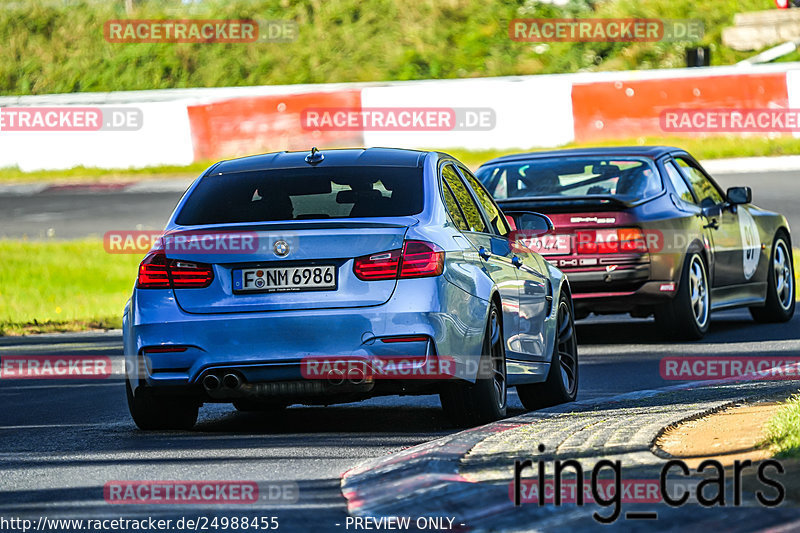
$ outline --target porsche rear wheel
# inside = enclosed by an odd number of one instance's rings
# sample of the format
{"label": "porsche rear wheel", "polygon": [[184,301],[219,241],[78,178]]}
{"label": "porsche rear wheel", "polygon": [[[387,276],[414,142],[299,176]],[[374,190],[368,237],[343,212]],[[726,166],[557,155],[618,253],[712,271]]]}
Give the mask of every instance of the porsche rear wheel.
{"label": "porsche rear wheel", "polygon": [[767,283],[767,294],[764,306],[753,307],[749,309],[752,316],[757,322],[768,323],[776,323],[785,322],[791,319],[795,310],[795,283],[793,267],[793,258],[789,239],[782,232],[775,237],[770,259]]}
{"label": "porsche rear wheel", "polygon": [[708,330],[710,321],[710,286],[708,280],[707,269],[702,256],[695,252],[687,255],[683,268],[682,275],[678,285],[678,292],[672,300],[658,307],[655,311],[655,317],[658,327],[670,338],[678,340],[697,340],[702,338]]}

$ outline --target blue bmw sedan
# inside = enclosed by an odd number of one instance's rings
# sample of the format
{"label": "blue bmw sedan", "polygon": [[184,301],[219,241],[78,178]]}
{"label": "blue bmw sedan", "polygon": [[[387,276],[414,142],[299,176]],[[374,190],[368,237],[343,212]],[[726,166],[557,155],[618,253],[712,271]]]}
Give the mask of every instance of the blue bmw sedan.
{"label": "blue bmw sedan", "polygon": [[503,213],[482,185],[463,164],[445,153],[379,148],[265,154],[216,163],[191,185],[176,207],[158,244],[144,257],[123,319],[127,399],[134,422],[142,429],[191,428],[203,403],[232,403],[238,410],[277,410],[293,404],[325,405],[390,394],[439,394],[444,411],[455,424],[468,427],[505,417],[508,387],[515,386],[525,408],[532,409],[575,400],[578,388],[578,360],[570,288],[564,273],[521,244],[516,234],[544,235],[553,229],[548,217],[531,212]]}

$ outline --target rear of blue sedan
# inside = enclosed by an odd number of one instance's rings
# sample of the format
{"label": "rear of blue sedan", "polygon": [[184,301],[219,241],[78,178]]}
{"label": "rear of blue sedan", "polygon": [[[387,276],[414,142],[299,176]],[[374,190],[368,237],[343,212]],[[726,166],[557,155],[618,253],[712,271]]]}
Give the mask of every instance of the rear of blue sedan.
{"label": "rear of blue sedan", "polygon": [[[544,394],[552,404],[573,399],[577,390],[577,359],[551,367],[552,354],[574,343],[571,302],[563,275],[530,252],[497,275],[477,252],[473,236],[457,228],[442,193],[441,166],[465,169],[445,154],[387,149],[266,154],[215,164],[188,189],[168,222],[163,240],[142,260],[135,289],[125,311],[123,323],[129,410],[142,429],[191,428],[203,402],[232,402],[240,410],[276,410],[295,403],[322,404],[353,401],[381,394],[440,394],[443,405],[457,424],[470,425],[504,417],[507,385],[529,386],[530,403],[539,405]],[[374,369],[375,361],[392,361],[411,370],[414,380],[401,373],[379,376],[374,371],[349,373],[357,366],[323,366],[327,373],[309,376],[303,365],[313,358],[364,361]],[[453,364],[447,380],[440,373],[426,374],[425,369],[442,368],[442,361]],[[567,324],[572,338],[558,338],[558,325]],[[518,328],[519,314],[539,324]],[[504,282],[525,291],[499,287]],[[489,217],[482,207],[476,215]]]}

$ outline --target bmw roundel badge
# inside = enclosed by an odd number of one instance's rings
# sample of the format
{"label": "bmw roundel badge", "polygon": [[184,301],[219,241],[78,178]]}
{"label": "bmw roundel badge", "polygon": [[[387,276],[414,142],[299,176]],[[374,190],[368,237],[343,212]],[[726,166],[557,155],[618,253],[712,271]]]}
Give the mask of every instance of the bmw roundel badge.
{"label": "bmw roundel badge", "polygon": [[288,255],[290,250],[287,242],[283,240],[279,240],[274,243],[273,248],[274,253],[280,257],[284,257]]}

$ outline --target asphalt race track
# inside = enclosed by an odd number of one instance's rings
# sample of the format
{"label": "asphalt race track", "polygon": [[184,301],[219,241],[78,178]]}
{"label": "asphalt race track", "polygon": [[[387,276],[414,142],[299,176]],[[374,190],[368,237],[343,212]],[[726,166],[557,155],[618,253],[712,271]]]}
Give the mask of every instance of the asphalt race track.
{"label": "asphalt race track", "polygon": [[[79,518],[120,517],[276,516],[285,531],[345,531],[346,505],[339,486],[340,475],[365,459],[382,456],[454,432],[442,417],[436,397],[390,397],[339,406],[319,407],[295,406],[277,415],[238,413],[229,405],[205,405],[195,431],[142,433],[134,425],[127,411],[123,381],[113,376],[105,381],[0,380],[0,507],[6,515],[36,518],[41,516]],[[666,355],[767,355],[800,356],[800,315],[787,325],[756,325],[745,310],[714,314],[709,335],[698,343],[674,344],[661,341],[652,320],[633,320],[626,316],[593,318],[579,322],[581,399],[601,398],[674,384],[659,376],[659,360]],[[0,198],[0,234],[35,238],[57,221],[57,237],[70,238],[101,234],[110,229],[159,229],[178,197],[174,194],[66,193]],[[111,480],[251,480],[263,484],[289,484],[297,488],[297,501],[265,501],[245,506],[217,506],[111,505],[104,501],[103,486]],[[108,332],[0,338],[0,358],[13,354],[44,355],[122,355],[121,332]],[[717,177],[723,186],[752,185],[755,205],[784,212],[794,227],[800,229],[800,209],[793,203],[795,172],[771,175],[745,174]],[[514,392],[509,393],[510,416],[523,412]]]}
{"label": "asphalt race track", "polygon": [[[261,483],[296,483],[300,499],[295,503],[240,506],[241,514],[278,517],[282,527],[292,530],[305,526],[334,531],[344,529],[345,501],[339,489],[340,474],[367,458],[378,457],[453,432],[440,413],[436,396],[385,398],[341,406],[315,407],[295,406],[276,416],[238,413],[228,405],[204,406],[198,426],[192,432],[139,432],[127,414],[122,381],[117,379],[98,381],[0,380],[0,403],[3,412],[0,424],[0,507],[9,515],[83,518],[101,516],[156,516],[239,515],[237,507],[199,509],[195,506],[165,510],[163,505],[109,505],[103,500],[103,485],[111,480],[160,479],[252,480]],[[800,317],[782,326],[753,324],[746,312],[734,311],[715,315],[709,335],[700,343],[666,344],[660,341],[652,321],[620,318],[589,319],[579,324],[581,388],[579,399],[597,398],[673,384],[659,376],[659,359],[664,355],[728,355],[746,350],[765,355],[800,355]],[[105,332],[0,339],[0,356],[14,354],[72,354],[117,355],[122,353],[120,332]],[[518,399],[512,392],[510,414],[522,413]]]}
{"label": "asphalt race track", "polygon": [[[63,190],[47,191],[29,195],[0,194],[0,238],[18,238],[27,237],[33,239],[51,237],[69,239],[91,236],[101,237],[107,230],[161,230],[183,192],[96,192],[77,189],[73,191]],[[791,228],[800,228],[800,209],[795,199],[800,171],[782,171],[766,173],[714,174],[718,182],[724,189],[733,186],[746,185],[752,187],[754,204],[760,207],[777,211],[788,217]]]}

